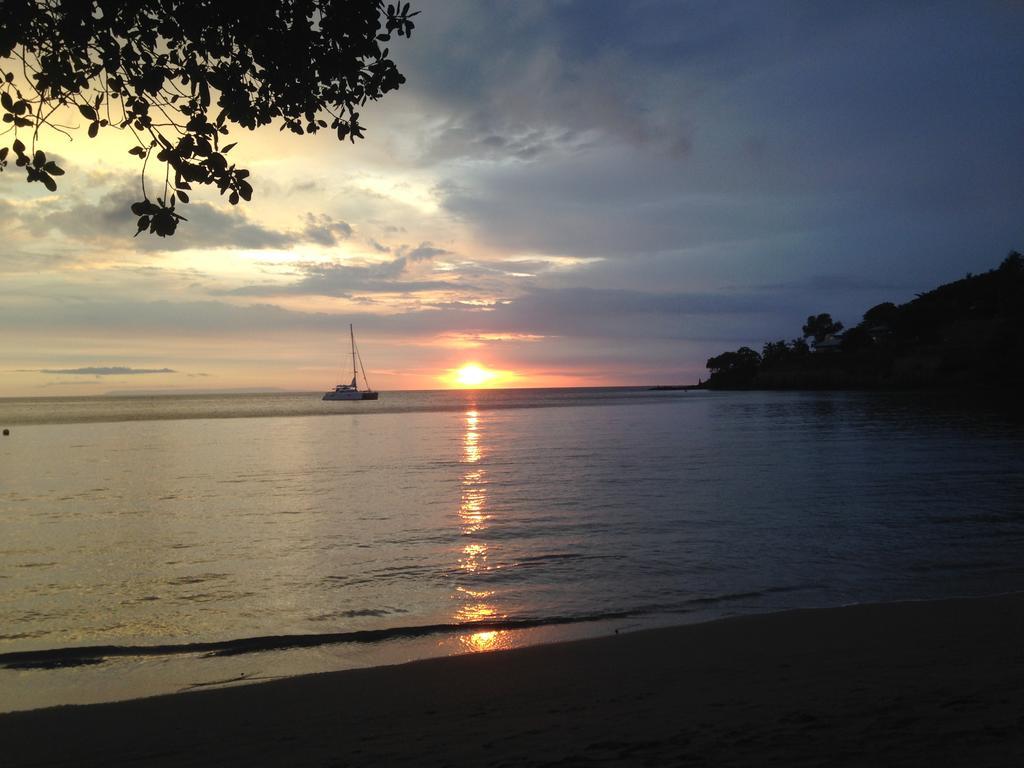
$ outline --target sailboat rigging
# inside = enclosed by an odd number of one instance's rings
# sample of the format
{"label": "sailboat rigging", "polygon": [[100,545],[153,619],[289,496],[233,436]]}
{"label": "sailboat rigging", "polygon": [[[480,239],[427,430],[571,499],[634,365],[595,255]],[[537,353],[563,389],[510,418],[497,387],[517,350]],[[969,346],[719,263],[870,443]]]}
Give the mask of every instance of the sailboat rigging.
{"label": "sailboat rigging", "polygon": [[[353,378],[350,384],[339,384],[332,390],[327,392],[323,395],[322,400],[330,401],[349,400],[375,400],[379,399],[379,393],[370,388],[361,357],[354,339],[354,333],[352,324],[350,324],[350,334]],[[365,389],[360,390],[358,386],[358,380],[357,363],[359,372],[361,371]]]}

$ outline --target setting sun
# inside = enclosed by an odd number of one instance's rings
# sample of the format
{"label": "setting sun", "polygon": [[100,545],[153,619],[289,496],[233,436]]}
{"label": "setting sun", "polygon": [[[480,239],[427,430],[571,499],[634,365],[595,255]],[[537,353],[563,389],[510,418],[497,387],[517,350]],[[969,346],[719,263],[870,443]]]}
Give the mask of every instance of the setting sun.
{"label": "setting sun", "polygon": [[468,362],[457,368],[449,369],[438,378],[449,387],[466,389],[505,387],[518,379],[519,375],[512,371],[493,369],[484,366],[475,362]]}
{"label": "setting sun", "polygon": [[473,387],[479,386],[486,383],[495,377],[495,372],[486,369],[474,363],[470,363],[465,365],[456,371],[456,382],[462,386]]}

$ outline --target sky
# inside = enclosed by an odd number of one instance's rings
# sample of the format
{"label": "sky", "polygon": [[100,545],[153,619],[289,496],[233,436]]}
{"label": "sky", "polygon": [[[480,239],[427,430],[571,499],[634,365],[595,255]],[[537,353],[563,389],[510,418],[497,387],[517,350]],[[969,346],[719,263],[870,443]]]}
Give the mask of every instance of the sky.
{"label": "sky", "polygon": [[588,386],[690,383],[705,375],[706,359],[724,350],[798,336],[807,315],[825,312],[851,326],[877,302],[903,302],[936,285],[995,267],[1010,250],[1024,248],[1024,3],[1001,0],[970,2],[735,2],[418,0],[415,33],[389,45],[408,83],[360,113],[367,137],[353,145],[324,134],[300,137],[272,128],[233,131],[233,161],[252,171],[253,201],[234,208],[213,192],[194,195],[174,238],[133,237],[139,169],[130,138],[110,129],[97,138],[49,136],[44,145],[67,171],[54,195],[9,166],[0,182],[0,397],[213,390],[324,390],[343,380],[349,322],[354,324],[371,386],[382,391],[458,386],[454,371],[471,362],[494,372],[491,386]]}

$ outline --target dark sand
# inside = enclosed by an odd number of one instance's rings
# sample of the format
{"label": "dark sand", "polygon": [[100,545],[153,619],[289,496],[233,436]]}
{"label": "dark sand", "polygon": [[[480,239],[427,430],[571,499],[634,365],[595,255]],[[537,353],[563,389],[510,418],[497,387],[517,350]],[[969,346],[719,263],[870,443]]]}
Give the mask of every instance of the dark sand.
{"label": "dark sand", "polygon": [[137,765],[141,766],[556,765],[815,765],[1024,766],[1024,595],[987,598],[788,612],[504,652],[430,660],[400,666],[342,672],[112,704],[56,708],[0,716],[0,765]]}

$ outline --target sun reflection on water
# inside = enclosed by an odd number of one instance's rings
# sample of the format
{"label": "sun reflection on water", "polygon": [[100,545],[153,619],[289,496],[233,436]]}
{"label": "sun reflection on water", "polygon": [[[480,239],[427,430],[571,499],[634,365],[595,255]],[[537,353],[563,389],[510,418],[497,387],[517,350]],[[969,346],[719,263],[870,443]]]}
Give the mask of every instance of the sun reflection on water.
{"label": "sun reflection on water", "polygon": [[471,652],[480,652],[509,649],[515,646],[508,631],[485,631],[459,637],[462,647]]}
{"label": "sun reflection on water", "polygon": [[[469,577],[488,571],[488,543],[479,537],[485,531],[490,517],[487,512],[487,478],[485,469],[477,465],[485,455],[481,439],[481,417],[474,408],[465,412],[461,462],[468,465],[461,478],[461,492],[458,512],[461,535],[473,538],[461,548],[458,564],[459,572]],[[453,597],[460,603],[453,617],[454,623],[467,623],[493,621],[505,618],[491,599],[495,590],[475,589],[459,585]],[[512,647],[510,632],[499,630],[486,630],[462,635],[458,638],[460,646],[466,651],[479,652]]]}
{"label": "sun reflection on water", "polygon": [[463,486],[459,511],[461,526],[461,532],[466,536],[482,530],[488,517],[485,513],[486,495],[485,477],[482,469],[464,473],[462,481]]}
{"label": "sun reflection on water", "polygon": [[487,557],[487,545],[484,543],[467,544],[462,550],[463,557],[459,559],[459,567],[462,571],[472,573],[487,569],[486,561]]}
{"label": "sun reflection on water", "polygon": [[465,415],[466,424],[463,439],[463,450],[462,463],[474,463],[479,462],[483,455],[482,449],[480,445],[479,424],[479,414],[474,410],[470,410]]}
{"label": "sun reflection on water", "polygon": [[[462,587],[456,589],[464,599],[476,601],[466,603],[457,610],[454,618],[456,622],[482,622],[501,619],[505,616],[498,613],[497,608],[485,599],[495,594],[493,590],[472,590]],[[466,650],[473,652],[495,650],[513,647],[509,631],[501,630],[486,630],[459,636],[459,643]]]}

